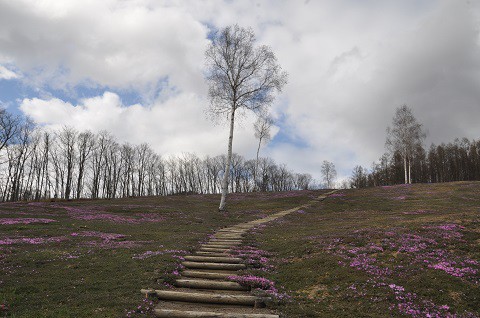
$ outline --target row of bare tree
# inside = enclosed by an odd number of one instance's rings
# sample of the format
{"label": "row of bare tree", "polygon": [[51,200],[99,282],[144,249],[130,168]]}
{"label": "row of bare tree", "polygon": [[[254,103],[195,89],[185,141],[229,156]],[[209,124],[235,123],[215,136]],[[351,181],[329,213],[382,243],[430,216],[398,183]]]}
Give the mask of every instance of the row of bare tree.
{"label": "row of bare tree", "polygon": [[[226,162],[226,156],[200,158],[194,154],[189,153],[163,158],[152,150],[148,144],[133,145],[126,143],[121,144],[112,135],[105,131],[95,134],[88,131],[80,132],[67,126],[57,131],[49,131],[35,127],[31,122],[22,120],[3,111],[0,117],[1,132],[0,153],[2,159],[0,163],[0,189],[1,201],[38,200],[54,198],[68,199],[91,198],[112,198],[136,196],[194,193],[220,193]],[[308,189],[312,182],[311,175],[293,173],[284,165],[277,165],[271,158],[263,158],[248,160],[237,154],[233,154],[230,166],[229,192],[270,191],[282,191],[300,189]]]}

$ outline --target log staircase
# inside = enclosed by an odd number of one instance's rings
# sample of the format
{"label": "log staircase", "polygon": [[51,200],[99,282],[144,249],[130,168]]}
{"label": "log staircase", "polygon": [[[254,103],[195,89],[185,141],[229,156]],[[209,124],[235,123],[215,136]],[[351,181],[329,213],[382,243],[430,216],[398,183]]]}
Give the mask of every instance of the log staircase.
{"label": "log staircase", "polygon": [[175,290],[165,290],[141,289],[142,294],[156,297],[160,300],[154,311],[156,317],[187,318],[215,317],[226,318],[279,318],[280,316],[271,309],[266,308],[265,303],[269,300],[251,294],[249,288],[241,285],[228,279],[228,276],[236,275],[241,270],[246,269],[244,259],[231,255],[232,249],[242,244],[244,238],[248,231],[261,224],[269,222],[306,207],[324,199],[333,192],[329,192],[302,206],[276,213],[264,218],[221,229],[214,233],[207,243],[201,245],[197,251],[192,255],[185,256],[182,264],[185,268],[175,283]]}

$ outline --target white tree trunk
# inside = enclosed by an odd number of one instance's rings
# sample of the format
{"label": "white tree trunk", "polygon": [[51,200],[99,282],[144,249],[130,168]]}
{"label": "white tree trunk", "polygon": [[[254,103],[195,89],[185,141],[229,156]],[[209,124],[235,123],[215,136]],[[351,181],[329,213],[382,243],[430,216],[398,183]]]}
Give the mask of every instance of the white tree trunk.
{"label": "white tree trunk", "polygon": [[256,181],[258,168],[259,154],[259,152],[261,144],[262,138],[259,139],[259,141],[256,156],[255,168],[254,173],[254,191],[257,191],[257,183]]}
{"label": "white tree trunk", "polygon": [[407,167],[407,162],[406,153],[404,156],[404,168],[405,180],[405,184],[409,183],[408,182]]}
{"label": "white tree trunk", "polygon": [[409,160],[408,163],[408,183],[411,184],[411,160]]}
{"label": "white tree trunk", "polygon": [[230,121],[230,131],[229,135],[228,148],[227,159],[225,167],[225,172],[223,177],[222,186],[222,192],[220,204],[219,209],[219,211],[223,211],[225,210],[226,202],[226,197],[228,190],[228,179],[230,171],[230,168],[232,156],[232,148],[233,138],[234,124],[235,108],[233,107],[232,109]]}

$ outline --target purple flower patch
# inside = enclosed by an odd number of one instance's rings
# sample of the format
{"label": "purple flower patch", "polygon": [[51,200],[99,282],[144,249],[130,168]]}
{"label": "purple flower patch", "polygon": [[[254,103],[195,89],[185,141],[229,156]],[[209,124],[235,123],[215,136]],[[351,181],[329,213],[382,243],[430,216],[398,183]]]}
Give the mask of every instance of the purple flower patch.
{"label": "purple flower patch", "polygon": [[67,238],[63,236],[58,236],[60,237],[41,238],[43,237],[25,238],[27,237],[13,238],[8,238],[0,239],[0,245],[24,244],[30,244],[34,245],[51,243],[55,243],[63,241],[67,239]]}
{"label": "purple flower patch", "polygon": [[44,223],[44,224],[53,222],[57,222],[58,221],[52,219],[38,218],[0,218],[0,225],[6,225],[23,224],[40,223]]}

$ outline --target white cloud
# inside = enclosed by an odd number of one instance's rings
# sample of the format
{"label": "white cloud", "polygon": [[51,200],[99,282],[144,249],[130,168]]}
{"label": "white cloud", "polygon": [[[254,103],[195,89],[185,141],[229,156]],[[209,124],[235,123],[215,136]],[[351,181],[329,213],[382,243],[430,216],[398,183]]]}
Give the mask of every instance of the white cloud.
{"label": "white cloud", "polygon": [[[36,99],[24,99],[20,106],[21,110],[39,124],[55,129],[60,128],[65,125],[73,127],[80,131],[89,130],[96,132],[106,130],[115,135],[120,141],[138,144],[148,142],[160,155],[179,154],[186,152],[191,152],[200,155],[217,155],[225,152],[228,133],[227,127],[223,125],[215,126],[205,117],[203,102],[191,93],[178,95],[163,103],[157,102],[148,107],[138,104],[127,106],[123,105],[118,95],[107,91],[101,96],[85,99],[79,105],[74,105],[55,98],[50,100]],[[251,128],[253,124],[254,119],[252,114],[247,114],[235,128],[234,151],[251,158],[256,150],[254,136]]]}
{"label": "white cloud", "polygon": [[161,81],[168,79],[170,85],[186,91],[200,92],[204,88],[201,73],[204,50],[208,42],[206,38],[207,28],[180,7],[149,4],[138,1],[110,1],[17,1],[0,3],[0,40],[1,54],[14,61],[16,65],[29,75],[30,79],[37,85],[49,84],[57,88],[64,88],[82,83],[120,88],[133,88],[145,93],[155,92]]}
{"label": "white cloud", "polygon": [[12,71],[1,65],[0,66],[0,80],[4,79],[5,80],[14,79],[19,77],[16,73]]}

